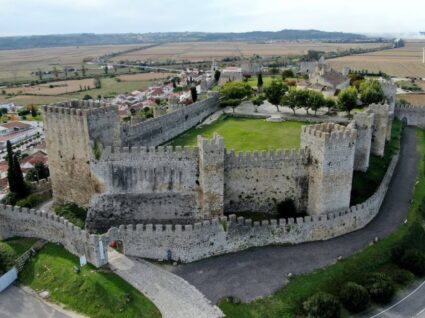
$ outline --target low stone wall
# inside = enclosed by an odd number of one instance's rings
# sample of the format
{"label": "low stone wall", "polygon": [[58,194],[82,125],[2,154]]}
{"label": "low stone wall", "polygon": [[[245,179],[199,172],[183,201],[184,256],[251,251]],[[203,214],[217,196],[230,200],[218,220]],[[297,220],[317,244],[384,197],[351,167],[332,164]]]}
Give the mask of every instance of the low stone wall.
{"label": "low stone wall", "polygon": [[108,242],[115,240],[123,241],[124,251],[126,255],[162,260],[167,259],[185,262],[190,262],[217,255],[243,250],[248,248],[276,244],[293,244],[305,242],[330,239],[362,228],[368,224],[378,213],[386,193],[398,160],[398,154],[393,159],[379,188],[368,200],[347,210],[336,213],[293,219],[285,219],[257,222],[241,217],[237,218],[233,216],[213,219],[192,225],[160,225],[144,224],[124,226],[117,228],[111,228],[107,233],[102,235],[102,240]]}
{"label": "low stone wall", "polygon": [[[348,118],[336,116],[319,116],[321,115],[316,116],[299,114],[295,115],[281,112],[280,114],[284,120],[291,121],[296,121],[308,123],[332,123],[347,124],[351,121]],[[226,116],[239,118],[260,119],[264,118],[265,119],[271,117],[271,114],[259,113],[253,113],[231,112],[227,112],[226,110],[225,114]]]}
{"label": "low stone wall", "polygon": [[395,106],[394,116],[400,120],[405,121],[407,125],[410,125],[419,127],[425,129],[425,107],[423,106]]}
{"label": "low stone wall", "polygon": [[45,179],[42,179],[38,181],[32,182],[31,181],[31,185],[33,188],[33,193],[39,195],[52,197],[52,185],[50,177]]}
{"label": "low stone wall", "polygon": [[89,262],[98,267],[107,263],[106,246],[99,240],[99,236],[91,234],[73,225],[62,217],[39,210],[0,205],[0,241],[12,237],[29,237],[40,238],[52,242],[61,244],[70,252],[75,255],[80,256],[85,255]]}

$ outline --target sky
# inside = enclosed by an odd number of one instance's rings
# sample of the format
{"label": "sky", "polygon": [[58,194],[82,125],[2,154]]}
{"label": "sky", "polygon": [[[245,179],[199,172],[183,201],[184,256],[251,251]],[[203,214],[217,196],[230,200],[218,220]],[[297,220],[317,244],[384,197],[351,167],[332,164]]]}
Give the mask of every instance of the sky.
{"label": "sky", "polygon": [[227,32],[240,32],[257,30],[274,31],[285,29],[317,29],[327,31],[338,31],[362,33],[401,33],[425,31],[425,0],[294,0],[153,0],[149,1],[143,0],[0,0],[0,36],[43,34],[91,33],[132,33],[186,31]]}

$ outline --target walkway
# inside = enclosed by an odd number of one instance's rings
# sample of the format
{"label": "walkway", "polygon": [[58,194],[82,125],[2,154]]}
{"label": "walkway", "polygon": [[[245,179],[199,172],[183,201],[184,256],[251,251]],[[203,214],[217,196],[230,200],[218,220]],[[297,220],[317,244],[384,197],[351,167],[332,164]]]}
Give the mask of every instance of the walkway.
{"label": "walkway", "polygon": [[109,265],[113,271],[127,281],[141,292],[157,306],[161,313],[163,318],[207,318],[224,317],[219,308],[213,305],[194,287],[181,278],[153,264],[143,260],[130,258],[119,253],[113,250],[109,250]]}
{"label": "walkway", "polygon": [[419,158],[416,147],[416,133],[415,128],[407,127],[403,137],[399,164],[396,168],[389,189],[378,216],[364,229],[330,240],[283,247],[265,247],[203,260],[192,264],[181,265],[173,269],[174,273],[182,277],[198,289],[208,298],[215,303],[221,298],[227,296],[235,296],[245,302],[251,301],[257,298],[269,295],[284,287],[287,282],[286,276],[289,272],[297,275],[310,272],[334,263],[339,256],[347,257],[365,248],[375,237],[384,238],[393,232],[402,225],[406,217],[417,175],[418,162]]}
{"label": "walkway", "polygon": [[54,304],[48,303],[45,302],[35,295],[35,291],[31,293],[27,291],[12,285],[10,287],[0,294],[0,318],[29,318],[27,317],[36,318],[84,318],[84,316],[67,311]]}

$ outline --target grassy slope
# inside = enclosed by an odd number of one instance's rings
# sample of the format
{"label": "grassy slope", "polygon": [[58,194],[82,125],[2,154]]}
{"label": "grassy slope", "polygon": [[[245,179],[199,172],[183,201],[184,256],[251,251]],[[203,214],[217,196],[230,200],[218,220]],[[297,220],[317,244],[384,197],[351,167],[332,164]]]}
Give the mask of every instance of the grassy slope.
{"label": "grassy slope", "polygon": [[364,173],[362,172],[355,172],[353,178],[352,188],[351,205],[354,205],[363,202],[375,192],[384,176],[394,154],[399,151],[400,145],[400,139],[402,126],[400,121],[394,120],[392,128],[392,138],[390,142],[386,144],[384,157],[382,158],[375,156],[370,156],[370,165],[368,171]]}
{"label": "grassy slope", "polygon": [[167,143],[167,145],[175,145],[185,146],[183,145],[196,146],[197,135],[201,135],[210,138],[215,131],[220,134],[224,139],[225,144],[228,149],[235,149],[236,151],[281,149],[300,148],[300,134],[302,123],[298,122],[293,122],[273,123],[267,122],[263,119],[251,119],[222,117],[212,124],[199,128],[193,128]]}
{"label": "grassy slope", "polygon": [[419,129],[417,133],[421,161],[420,164],[418,178],[419,183],[416,185],[413,200],[409,212],[408,219],[408,223],[386,239],[336,264],[309,274],[296,277],[283,289],[271,296],[248,304],[241,304],[237,305],[224,301],[219,305],[227,317],[250,318],[293,317],[301,313],[301,307],[304,300],[318,291],[326,291],[338,296],[341,287],[345,282],[350,281],[361,282],[367,273],[380,270],[388,272],[388,268],[393,266],[390,259],[390,251],[393,246],[407,235],[415,222],[422,221],[419,209],[420,204],[425,197],[425,132]]}
{"label": "grassy slope", "polygon": [[46,290],[50,291],[50,300],[61,303],[71,310],[82,313],[94,318],[121,317],[160,317],[160,313],[153,304],[135,289],[115,274],[96,269],[90,265],[83,267],[80,273],[75,273],[72,268],[79,264],[77,258],[58,245],[47,244],[35,258],[28,262],[20,276],[20,281],[37,291]]}
{"label": "grassy slope", "polygon": [[0,242],[0,271],[6,271],[13,266],[15,262],[18,257],[29,249],[36,241],[36,239],[26,238],[12,238],[7,240]]}

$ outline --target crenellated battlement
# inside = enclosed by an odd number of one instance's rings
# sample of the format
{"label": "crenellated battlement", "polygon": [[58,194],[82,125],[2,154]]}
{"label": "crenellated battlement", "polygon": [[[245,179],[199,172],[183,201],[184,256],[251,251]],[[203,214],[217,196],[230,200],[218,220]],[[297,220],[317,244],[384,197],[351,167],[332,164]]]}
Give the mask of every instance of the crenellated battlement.
{"label": "crenellated battlement", "polygon": [[315,139],[319,139],[332,142],[335,141],[347,141],[352,142],[356,140],[357,134],[356,130],[348,127],[333,123],[322,123],[324,124],[319,124],[304,126],[302,126],[302,132],[305,136],[309,136]]}
{"label": "crenellated battlement", "polygon": [[369,110],[376,114],[387,115],[391,112],[391,109],[389,105],[384,103],[385,104],[370,104],[369,106]]}
{"label": "crenellated battlement", "polygon": [[243,151],[235,152],[233,149],[229,150],[225,149],[226,160],[235,161],[245,162],[268,161],[289,161],[298,160],[302,161],[307,157],[309,153],[309,149],[287,149],[283,150],[281,149],[266,151],[267,150],[258,151],[258,150],[242,152]]}
{"label": "crenellated battlement", "polygon": [[86,101],[73,101],[48,105],[44,105],[42,108],[45,114],[53,113],[54,114],[58,114],[78,116],[101,116],[109,112],[115,112],[117,111],[116,107],[112,105],[108,102],[102,101],[91,101],[93,100]]}
{"label": "crenellated battlement", "polygon": [[146,147],[142,146],[128,147],[120,147],[108,146],[103,149],[100,161],[135,161],[148,158],[153,158],[164,157],[164,159],[172,157],[192,157],[198,155],[198,147],[183,146],[185,147],[177,146],[170,146]]}

